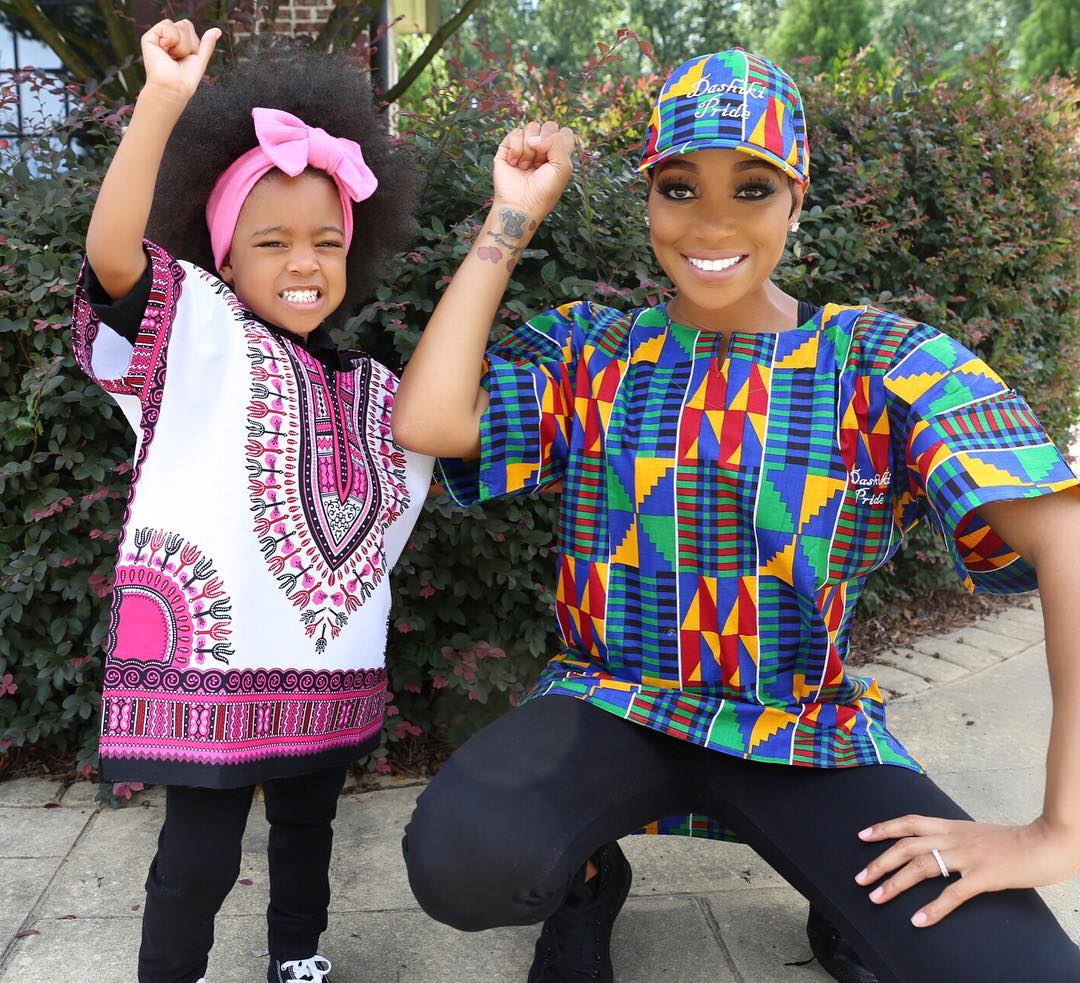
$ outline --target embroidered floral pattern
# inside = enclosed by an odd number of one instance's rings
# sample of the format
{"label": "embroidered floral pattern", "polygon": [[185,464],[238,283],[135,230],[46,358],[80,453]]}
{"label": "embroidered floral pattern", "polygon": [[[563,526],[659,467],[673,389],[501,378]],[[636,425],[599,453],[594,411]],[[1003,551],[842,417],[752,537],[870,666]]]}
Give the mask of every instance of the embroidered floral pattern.
{"label": "embroidered floral pattern", "polygon": [[233,651],[228,641],[231,633],[231,601],[212,560],[178,534],[159,529],[137,528],[117,565],[108,646],[111,661],[154,664],[176,668],[204,665],[208,658],[227,665]]}
{"label": "embroidered floral pattern", "polygon": [[393,444],[389,421],[397,380],[386,368],[364,357],[352,372],[329,372],[305,350],[273,335],[255,320],[244,319],[251,370],[246,452],[254,527],[267,568],[295,607],[317,652],[323,652],[387,574],[383,543],[384,530],[409,507],[405,454]]}

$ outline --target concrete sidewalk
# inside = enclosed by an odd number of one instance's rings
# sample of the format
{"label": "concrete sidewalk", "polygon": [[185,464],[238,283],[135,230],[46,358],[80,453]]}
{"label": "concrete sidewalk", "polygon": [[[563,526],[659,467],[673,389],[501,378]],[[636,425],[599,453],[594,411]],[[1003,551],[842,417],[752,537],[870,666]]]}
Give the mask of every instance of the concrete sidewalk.
{"label": "concrete sidewalk", "polygon": [[[94,807],[94,786],[79,783],[66,790],[46,780],[15,780],[0,786],[0,983],[130,983],[134,980],[144,880],[162,817],[160,790],[150,790],[119,811]],[[911,650],[882,653],[870,670],[892,694],[891,726],[930,767],[934,778],[968,810],[986,820],[1026,822],[1040,809],[1049,705],[1040,616],[1023,605],[946,636],[918,641]],[[744,846],[662,837],[631,837],[623,843],[635,871],[634,891],[615,929],[614,948],[618,983],[820,983],[829,979],[817,966],[789,966],[810,956],[803,932],[806,903]],[[400,787],[343,798],[336,827],[332,911],[322,950],[335,963],[334,983],[522,983],[537,930],[524,927],[464,936],[434,922],[418,910],[407,886],[398,843],[419,788]],[[255,983],[265,978],[266,825],[257,807],[248,826],[241,879],[221,913],[208,977],[212,983]],[[1076,880],[1042,892],[1074,940],[1080,940],[1080,885]]]}

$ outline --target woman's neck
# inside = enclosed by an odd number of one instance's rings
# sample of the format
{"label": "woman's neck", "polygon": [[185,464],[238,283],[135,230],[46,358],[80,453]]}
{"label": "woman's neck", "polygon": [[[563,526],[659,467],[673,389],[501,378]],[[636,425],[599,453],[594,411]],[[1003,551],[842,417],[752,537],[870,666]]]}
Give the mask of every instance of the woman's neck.
{"label": "woman's neck", "polygon": [[712,309],[700,307],[686,300],[685,295],[678,294],[667,303],[668,314],[674,321],[699,330],[726,334],[735,331],[750,333],[777,333],[798,327],[798,301],[781,290],[770,281],[760,289],[721,309]]}

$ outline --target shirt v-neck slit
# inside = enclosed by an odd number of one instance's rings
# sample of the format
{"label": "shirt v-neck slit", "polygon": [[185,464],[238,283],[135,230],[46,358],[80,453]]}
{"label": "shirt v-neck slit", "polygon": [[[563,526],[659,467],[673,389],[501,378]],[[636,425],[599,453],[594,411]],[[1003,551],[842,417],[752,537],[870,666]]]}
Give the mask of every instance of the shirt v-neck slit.
{"label": "shirt v-neck slit", "polygon": [[663,308],[669,330],[690,332],[694,333],[694,342],[690,349],[691,360],[696,361],[698,357],[697,350],[701,337],[715,335],[721,338],[722,342],[710,356],[712,372],[727,380],[736,342],[742,342],[745,349],[760,348],[765,356],[762,338],[767,336],[774,341],[769,348],[770,355],[775,349],[779,336],[790,332],[815,330],[819,326],[814,323],[822,308],[800,299],[797,303],[796,325],[792,328],[774,332],[764,331],[759,332],[734,330],[729,332],[710,332],[673,319],[666,304]]}

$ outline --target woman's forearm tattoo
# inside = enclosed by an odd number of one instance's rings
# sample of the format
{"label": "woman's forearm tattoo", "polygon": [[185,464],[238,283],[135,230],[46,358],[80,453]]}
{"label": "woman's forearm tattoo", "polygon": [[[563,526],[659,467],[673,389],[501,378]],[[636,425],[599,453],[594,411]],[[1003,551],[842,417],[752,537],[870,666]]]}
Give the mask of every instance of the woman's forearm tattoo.
{"label": "woman's forearm tattoo", "polygon": [[[503,208],[498,212],[501,228],[497,230],[490,230],[486,233],[498,246],[481,246],[477,251],[478,259],[498,264],[503,258],[503,252],[498,247],[500,246],[508,252],[510,257],[506,264],[507,270],[512,270],[521,254],[523,247],[516,244],[524,235],[528,218],[526,213],[513,209]],[[535,228],[534,222],[529,228]]]}
{"label": "woman's forearm tattoo", "polygon": [[500,210],[500,217],[503,227],[502,232],[511,239],[520,239],[524,232],[527,215],[519,211],[504,208]]}
{"label": "woman's forearm tattoo", "polygon": [[512,254],[516,254],[521,252],[521,247],[515,246],[511,240],[506,236],[496,231],[490,231],[486,234],[496,242],[508,250]]}

